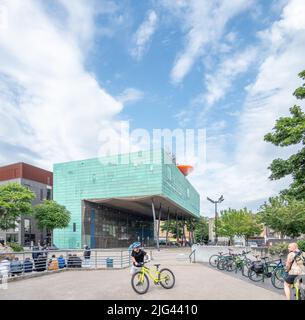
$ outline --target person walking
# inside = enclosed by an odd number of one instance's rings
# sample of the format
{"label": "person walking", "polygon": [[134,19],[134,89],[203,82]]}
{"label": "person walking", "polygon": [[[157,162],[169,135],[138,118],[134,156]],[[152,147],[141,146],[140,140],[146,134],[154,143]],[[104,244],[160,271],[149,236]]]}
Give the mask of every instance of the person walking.
{"label": "person walking", "polygon": [[286,277],[284,279],[284,289],[287,300],[291,300],[291,286],[292,286],[294,282],[296,277],[300,275],[305,275],[305,267],[304,263],[305,259],[305,253],[303,253],[299,250],[298,245],[297,243],[290,243],[288,247],[289,255],[288,253],[286,264],[286,270],[288,273]]}

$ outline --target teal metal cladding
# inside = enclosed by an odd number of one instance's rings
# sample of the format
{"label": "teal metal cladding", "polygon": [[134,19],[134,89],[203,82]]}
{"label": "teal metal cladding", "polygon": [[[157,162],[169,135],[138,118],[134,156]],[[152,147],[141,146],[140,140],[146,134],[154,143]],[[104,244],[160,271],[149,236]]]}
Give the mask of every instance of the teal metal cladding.
{"label": "teal metal cladding", "polygon": [[[60,230],[58,229],[54,230],[54,243],[60,248],[80,248],[82,245],[81,241],[82,237],[82,200],[87,199],[110,198],[151,195],[162,195],[167,197],[188,211],[195,216],[199,216],[199,194],[173,163],[167,164],[164,160],[170,161],[169,157],[164,150],[152,150],[120,155],[117,157],[112,156],[57,164],[54,165],[54,200],[63,205],[71,212],[71,219],[70,224],[67,228]],[[74,223],[77,228],[72,228]]]}

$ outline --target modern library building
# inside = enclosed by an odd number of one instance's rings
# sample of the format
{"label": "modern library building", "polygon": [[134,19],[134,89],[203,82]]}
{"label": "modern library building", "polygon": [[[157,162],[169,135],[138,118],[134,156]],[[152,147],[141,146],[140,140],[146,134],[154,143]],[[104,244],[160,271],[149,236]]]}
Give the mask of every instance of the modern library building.
{"label": "modern library building", "polygon": [[60,248],[80,248],[87,244],[92,248],[114,248],[127,247],[134,241],[140,241],[146,246],[151,246],[159,242],[160,221],[171,219],[186,221],[200,216],[200,197],[198,193],[188,180],[184,171],[179,168],[171,155],[164,150],[155,150],[143,151],[113,156],[56,164],[54,166],[54,200],[63,205],[71,212],[71,221],[67,228],[54,230],[54,244]]}

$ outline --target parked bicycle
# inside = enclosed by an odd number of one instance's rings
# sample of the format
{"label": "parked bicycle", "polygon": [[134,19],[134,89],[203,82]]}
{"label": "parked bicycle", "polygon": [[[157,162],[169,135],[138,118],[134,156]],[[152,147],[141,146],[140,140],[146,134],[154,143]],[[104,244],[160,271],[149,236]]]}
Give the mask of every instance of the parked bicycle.
{"label": "parked bicycle", "polygon": [[150,283],[148,282],[150,277],[155,285],[160,285],[166,289],[170,289],[174,287],[175,283],[175,277],[172,271],[168,268],[164,268],[159,271],[160,264],[154,264],[156,270],[152,271],[146,265],[145,267],[146,261],[141,266],[141,270],[137,272],[132,276],[131,283],[133,289],[139,294],[144,294],[148,291]]}
{"label": "parked bicycle", "polygon": [[229,253],[223,254],[223,252],[219,252],[218,254],[212,255],[209,259],[209,263],[212,267],[216,268],[218,264],[218,261],[224,257],[224,256],[228,256],[231,255],[233,250],[232,249],[228,249]]}
{"label": "parked bicycle", "polygon": [[236,254],[233,259],[234,261],[234,269],[236,274],[239,271],[241,271],[241,274],[246,277],[248,277],[248,271],[252,263],[252,260],[246,256],[252,251],[244,251],[240,254]]}
{"label": "parked bicycle", "polygon": [[234,271],[236,268],[236,264],[235,266],[234,260],[236,255],[233,253],[231,253],[227,255],[221,255],[218,260],[217,265],[217,269],[221,270],[225,270],[229,272]]}
{"label": "parked bicycle", "polygon": [[299,277],[298,275],[294,281],[292,288],[292,299],[295,300],[305,300],[305,275],[300,275]]}
{"label": "parked bicycle", "polygon": [[270,278],[273,286],[278,289],[283,289],[284,282],[283,277],[285,271],[283,262],[282,261],[281,254],[280,257],[278,261],[269,262],[269,257],[261,257],[260,260],[254,261],[249,269],[248,275],[249,279],[255,282],[264,282],[266,278]]}

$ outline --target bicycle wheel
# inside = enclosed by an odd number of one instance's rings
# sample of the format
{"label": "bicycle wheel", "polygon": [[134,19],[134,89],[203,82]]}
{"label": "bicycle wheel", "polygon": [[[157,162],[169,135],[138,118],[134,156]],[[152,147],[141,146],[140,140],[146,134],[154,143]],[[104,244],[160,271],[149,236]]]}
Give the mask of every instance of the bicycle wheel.
{"label": "bicycle wheel", "polygon": [[249,266],[250,265],[243,263],[241,268],[241,272],[244,277],[249,277],[249,269],[250,271]]}
{"label": "bicycle wheel", "polygon": [[252,264],[252,260],[248,258],[247,257],[244,261],[244,265],[246,265],[248,269],[249,269]]}
{"label": "bicycle wheel", "polygon": [[166,289],[170,289],[174,287],[175,283],[175,277],[173,273],[170,269],[164,268],[165,269],[161,269],[159,275],[159,281],[162,287]]}
{"label": "bicycle wheel", "polygon": [[219,261],[218,259],[217,268],[218,269],[223,271],[224,270],[225,270],[226,261],[224,259],[220,259]]}
{"label": "bicycle wheel", "polygon": [[283,276],[285,271],[283,270],[285,269],[279,268],[281,269],[276,269],[272,274],[271,278],[271,282],[274,287],[278,289],[283,289],[284,287],[284,281]]}
{"label": "bicycle wheel", "polygon": [[212,255],[209,259],[209,263],[212,267],[216,268],[217,266],[218,261],[219,259],[219,255]]}
{"label": "bicycle wheel", "polygon": [[249,269],[248,275],[249,279],[255,282],[258,282],[263,280],[263,274],[261,273],[257,273],[253,270]]}
{"label": "bicycle wheel", "polygon": [[237,267],[235,262],[233,261],[235,260],[227,260],[225,265],[224,267],[226,271],[230,272],[235,271]]}
{"label": "bicycle wheel", "polygon": [[142,276],[142,272],[141,271],[137,271],[132,277],[131,282],[133,290],[139,294],[144,294],[148,291],[149,287],[149,280],[147,275],[145,273],[142,281],[141,280]]}

